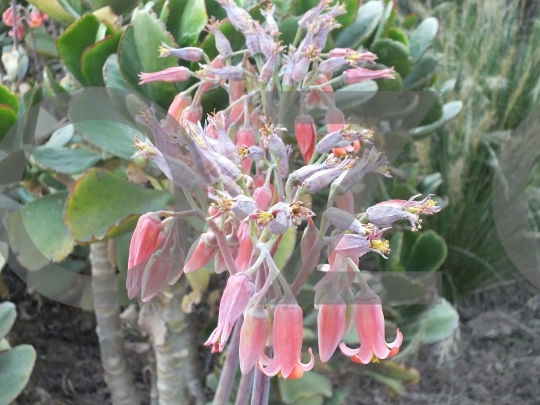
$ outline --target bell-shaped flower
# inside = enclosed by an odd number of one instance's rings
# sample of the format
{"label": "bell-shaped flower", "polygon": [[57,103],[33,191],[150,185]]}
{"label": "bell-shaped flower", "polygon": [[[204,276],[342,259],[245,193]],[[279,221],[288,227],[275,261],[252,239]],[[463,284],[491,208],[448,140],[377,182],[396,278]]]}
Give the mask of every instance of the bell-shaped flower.
{"label": "bell-shaped flower", "polygon": [[244,321],[240,332],[239,355],[240,368],[242,373],[246,374],[250,372],[252,368],[256,365],[263,352],[271,332],[272,324],[269,314],[262,306],[255,306],[244,313]]}
{"label": "bell-shaped flower", "polygon": [[184,267],[184,272],[187,274],[198,270],[206,266],[214,256],[216,252],[216,247],[211,245],[207,244],[207,237],[208,233],[204,233],[192,246],[189,251],[187,260]]}
{"label": "bell-shaped flower", "polygon": [[176,66],[160,71],[156,72],[148,73],[141,72],[139,75],[140,79],[139,85],[141,85],[157,81],[172,82],[182,82],[186,81],[190,78],[191,74],[190,70],[188,68],[180,66]]}
{"label": "bell-shaped flower", "polygon": [[306,114],[300,114],[295,118],[294,125],[295,134],[298,144],[299,148],[301,152],[305,162],[308,163],[311,159],[315,150],[316,139],[317,137],[317,133],[314,120],[310,115]]}
{"label": "bell-shaped flower", "polygon": [[254,190],[253,197],[253,198],[256,202],[259,208],[259,209],[264,210],[268,209],[272,200],[272,198],[273,194],[271,189],[267,186],[263,185],[263,186],[258,187]]}
{"label": "bell-shaped flower", "polygon": [[218,319],[218,324],[216,328],[205,343],[206,346],[212,345],[212,353],[223,351],[229,336],[236,321],[243,313],[255,290],[255,286],[251,279],[247,274],[241,272],[229,277],[220,303]]}
{"label": "bell-shaped flower", "polygon": [[414,201],[420,194],[411,197],[409,200],[391,200],[379,203],[367,209],[366,214],[370,222],[379,227],[391,226],[393,222],[401,219],[405,219],[409,221],[414,231],[421,229],[419,215],[421,214],[430,215],[439,212],[441,207],[437,206],[435,201],[431,199],[431,194],[420,201]]}
{"label": "bell-shaped flower", "polygon": [[335,288],[331,288],[330,292],[325,295],[318,304],[319,309],[317,319],[319,350],[319,355],[322,362],[327,362],[337,349],[342,338],[348,330],[344,330],[348,325],[346,319],[347,305],[341,296],[336,292]]}
{"label": "bell-shaped flower", "polygon": [[126,286],[129,299],[133,299],[141,291],[143,274],[147,263],[153,253],[163,242],[165,235],[162,231],[162,224],[158,216],[152,213],[148,213],[141,216],[138,221],[130,243],[128,263],[128,268]]}
{"label": "bell-shaped flower", "polygon": [[300,248],[301,246],[301,253],[302,261],[306,261],[311,250],[317,241],[318,240],[319,230],[314,224],[313,220],[308,216],[308,224],[304,231],[301,241]]}
{"label": "bell-shaped flower", "polygon": [[11,27],[13,27],[14,23],[14,19],[17,18],[17,22],[19,25],[19,21],[22,25],[22,21],[21,18],[18,14],[14,12],[15,8],[13,7],[9,7],[3,12],[2,16],[2,20],[6,26]]}
{"label": "bell-shaped flower", "polygon": [[344,354],[350,357],[352,361],[359,363],[367,364],[371,362],[378,362],[379,359],[386,359],[398,353],[403,340],[403,335],[398,329],[395,341],[391,343],[387,343],[385,339],[385,327],[383,311],[380,297],[372,290],[368,287],[366,287],[358,293],[355,299],[355,320],[356,328],[360,342],[360,347],[357,349],[348,348],[345,343],[341,343],[339,347]]}
{"label": "bell-shaped flower", "polygon": [[369,252],[375,252],[386,258],[386,256],[390,251],[389,242],[380,238],[380,230],[377,233],[379,237],[374,238],[373,233],[367,236],[355,234],[346,234],[341,237],[335,248],[335,252],[336,252],[343,256],[354,259],[362,256]]}
{"label": "bell-shaped flower", "polygon": [[274,318],[272,336],[274,355],[272,359],[269,358],[263,353],[258,364],[262,372],[268,376],[274,376],[280,373],[285,379],[290,378],[290,379],[301,378],[305,371],[311,370],[314,365],[314,358],[311,349],[307,349],[312,359],[306,364],[301,363],[301,355],[303,336],[303,316],[302,311],[296,302],[290,304],[290,298],[289,301],[281,302],[277,305],[274,311]]}
{"label": "bell-shaped flower", "polygon": [[[238,148],[244,147],[249,148],[255,146],[256,135],[253,126],[249,124],[250,125],[244,125],[238,130],[236,138],[236,144]],[[242,163],[243,173],[249,174],[251,168],[252,160],[248,158],[243,158]]]}
{"label": "bell-shaped flower", "polygon": [[48,17],[44,12],[40,11],[37,7],[33,6],[30,6],[29,8],[28,19],[27,17],[28,25],[32,28],[39,28]]}
{"label": "bell-shaped flower", "polygon": [[188,122],[196,123],[200,122],[202,118],[203,112],[202,106],[199,104],[193,103],[187,107],[182,111],[180,119],[183,120],[190,121]]}

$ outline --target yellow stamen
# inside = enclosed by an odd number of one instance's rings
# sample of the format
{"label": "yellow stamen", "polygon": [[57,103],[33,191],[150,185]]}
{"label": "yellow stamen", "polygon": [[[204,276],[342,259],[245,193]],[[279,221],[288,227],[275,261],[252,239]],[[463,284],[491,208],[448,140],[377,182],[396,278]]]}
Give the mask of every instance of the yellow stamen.
{"label": "yellow stamen", "polygon": [[390,251],[389,243],[387,240],[381,239],[374,239],[376,240],[372,240],[370,244],[372,248],[379,251],[384,254],[388,254]]}

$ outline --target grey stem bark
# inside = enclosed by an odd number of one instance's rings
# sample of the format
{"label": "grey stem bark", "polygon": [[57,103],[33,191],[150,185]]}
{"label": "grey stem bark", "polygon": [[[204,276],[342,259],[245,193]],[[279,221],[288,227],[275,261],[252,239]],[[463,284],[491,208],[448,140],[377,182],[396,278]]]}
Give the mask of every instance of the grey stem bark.
{"label": "grey stem bark", "polygon": [[168,298],[155,303],[151,302],[145,305],[156,305],[159,311],[154,316],[159,316],[165,325],[166,335],[164,339],[154,340],[154,349],[156,354],[157,386],[159,397],[159,405],[180,405],[189,404],[204,405],[206,401],[201,381],[198,354],[196,329],[193,323],[193,315],[184,313],[181,309],[182,300],[187,291],[188,284],[185,278],[181,278],[175,285],[165,290],[165,294]]}
{"label": "grey stem bark", "polygon": [[118,302],[116,277],[114,268],[109,261],[107,251],[107,242],[99,242],[90,245],[90,258],[92,266],[92,284],[95,312],[97,323],[96,332],[98,336],[100,346],[102,363],[104,370],[104,378],[111,394],[113,405],[139,405],[140,401],[134,387],[131,373],[128,369],[126,359],[120,316],[120,307]]}

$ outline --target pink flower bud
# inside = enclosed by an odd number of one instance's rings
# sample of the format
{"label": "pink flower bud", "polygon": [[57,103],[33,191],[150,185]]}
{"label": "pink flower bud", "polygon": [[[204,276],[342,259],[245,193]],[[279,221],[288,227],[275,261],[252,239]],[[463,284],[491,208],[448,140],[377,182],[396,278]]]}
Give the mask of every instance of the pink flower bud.
{"label": "pink flower bud", "polygon": [[182,111],[180,119],[181,121],[184,120],[194,123],[196,123],[200,122],[202,118],[203,112],[202,106],[199,104],[191,104],[186,108]]}
{"label": "pink flower bud", "polygon": [[197,62],[203,58],[204,52],[201,48],[195,47],[174,48],[163,42],[159,49],[160,53],[159,57],[175,56],[180,59],[192,62]]}
{"label": "pink flower bud", "polygon": [[237,273],[229,278],[220,303],[218,321],[218,325],[204,345],[212,345],[212,352],[222,352],[225,346],[229,336],[236,321],[243,313],[247,305],[255,290],[255,287],[250,277],[243,273]]}
{"label": "pink flower bud", "polygon": [[244,195],[238,195],[235,199],[231,206],[231,211],[237,219],[242,220],[249,216],[253,212],[258,208],[257,203],[251,198]]}
{"label": "pink flower bud", "polygon": [[267,210],[270,205],[270,203],[272,200],[273,193],[271,189],[267,187],[263,186],[259,187],[258,187],[254,190],[253,197],[253,198],[256,202],[260,210]]}
{"label": "pink flower bud", "polygon": [[305,162],[308,163],[311,159],[313,155],[315,148],[317,134],[314,120],[310,115],[304,114],[299,114],[295,119],[294,125],[295,133],[299,148],[303,156]]}
{"label": "pink flower bud", "polygon": [[342,210],[338,208],[333,207],[328,209],[326,213],[327,215],[328,223],[343,231],[348,230],[355,232],[361,235],[366,234],[366,230],[362,227],[362,225],[355,216],[348,212]]}
{"label": "pink flower bud", "polygon": [[[17,20],[17,39],[21,41],[24,36],[24,27],[22,19],[22,17],[18,17]],[[13,29],[8,32],[8,33],[9,36],[13,37],[14,35],[14,31]]]}
{"label": "pink flower bud", "polygon": [[240,244],[237,256],[235,260],[236,266],[240,272],[244,271],[248,268],[250,264],[253,251],[253,244],[250,238],[240,239]]}
{"label": "pink flower bud", "polygon": [[209,32],[214,34],[216,48],[222,58],[228,58],[233,52],[229,41],[225,35],[220,31],[219,26],[219,22],[213,17],[211,17],[208,24],[206,28]]}
{"label": "pink flower bud", "polygon": [[[13,7],[8,7],[10,8],[6,9],[2,15],[2,21],[9,27],[13,27],[15,15]],[[21,16],[17,15],[18,21],[19,22],[20,17]]]}
{"label": "pink flower bud", "polygon": [[399,348],[403,340],[403,336],[398,328],[395,341],[391,343],[387,343],[385,339],[385,332],[384,317],[380,297],[372,290],[368,288],[364,291],[360,291],[356,297],[355,302],[355,318],[356,328],[361,344],[360,348],[356,349],[350,349],[343,342],[338,346],[345,355],[350,356],[352,361],[359,363],[367,364],[371,362],[376,362],[380,359],[385,359],[391,357],[399,352]]}
{"label": "pink flower bud", "polygon": [[394,72],[394,67],[378,70],[372,70],[364,68],[358,67],[346,70],[343,74],[343,79],[346,84],[355,84],[360,83],[371,80],[382,78],[395,79],[393,72]]}
{"label": "pink flower bud", "polygon": [[172,82],[180,82],[187,81],[190,77],[190,71],[187,67],[178,66],[177,67],[173,67],[160,71],[156,72],[148,73],[141,72],[139,75],[140,79],[139,85],[141,85],[157,81]]}
{"label": "pink flower bud", "polygon": [[[244,125],[237,131],[237,139],[236,143],[237,147],[245,147],[249,148],[255,145],[255,138],[256,136],[254,128],[250,125]],[[249,174],[251,169],[252,160],[248,159],[242,159],[242,166],[244,173]]]}
{"label": "pink flower bud", "polygon": [[184,269],[184,273],[190,273],[198,270],[202,268],[208,264],[213,257],[216,252],[216,248],[207,245],[205,241],[205,233],[192,245],[188,254],[188,258],[185,264]]}
{"label": "pink flower bud", "polygon": [[329,108],[325,114],[325,120],[328,134],[329,133],[337,131],[340,131],[346,123],[345,117],[342,111],[336,107],[331,107],[333,108]]}
{"label": "pink flower bud", "polygon": [[239,351],[240,369],[243,374],[247,374],[257,362],[262,354],[271,331],[271,321],[268,313],[263,307],[255,307],[245,312],[244,322],[241,329]]}
{"label": "pink flower bud", "polygon": [[165,236],[162,232],[162,223],[156,215],[152,214],[144,214],[139,219],[132,237],[129,250],[128,267],[126,286],[129,299],[133,299],[141,291],[142,283],[142,279],[145,267],[152,254],[164,240]]}
{"label": "pink flower bud", "polygon": [[305,229],[301,241],[301,253],[302,261],[306,261],[311,250],[317,241],[318,237],[319,231],[316,226],[315,226],[311,217],[308,217],[308,225]]}
{"label": "pink flower bud", "polygon": [[179,93],[174,99],[169,108],[165,126],[165,131],[175,129],[176,123],[180,121],[182,114],[185,109],[191,105],[192,100],[190,96],[183,95],[182,93]]}
{"label": "pink flower bud", "polygon": [[48,16],[35,7],[34,6],[30,6],[30,11],[28,15],[28,25],[32,28],[40,28],[44,21],[48,19]]}

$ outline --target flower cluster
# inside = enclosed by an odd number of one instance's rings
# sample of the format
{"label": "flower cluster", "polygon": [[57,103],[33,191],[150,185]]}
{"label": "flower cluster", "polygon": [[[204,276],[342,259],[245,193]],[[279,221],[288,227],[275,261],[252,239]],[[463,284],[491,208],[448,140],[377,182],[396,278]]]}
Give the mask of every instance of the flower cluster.
{"label": "flower cluster", "polygon": [[[23,38],[24,34],[24,26],[23,22],[27,23],[30,28],[39,28],[48,17],[45,13],[42,12],[34,6],[31,5],[26,8],[21,6],[13,7],[9,7],[2,15],[2,20],[8,27],[12,27],[16,26],[17,36],[19,40]],[[13,37],[15,31],[11,29],[8,34]]]}
{"label": "flower cluster", "polygon": [[[131,243],[127,286],[130,299],[140,294],[143,301],[151,299],[168,283],[174,283],[182,274],[200,270],[212,261],[217,274],[228,270],[230,275],[220,303],[218,325],[206,342],[213,352],[222,352],[235,324],[243,317],[240,334],[240,367],[244,374],[257,367],[268,376],[280,375],[286,378],[299,378],[314,365],[312,350],[308,350],[310,361],[302,364],[303,313],[295,298],[307,278],[318,266],[320,257],[326,252],[325,276],[315,287],[318,316],[319,356],[323,362],[328,361],[338,347],[354,361],[364,363],[387,358],[397,353],[403,339],[399,329],[394,343],[386,343],[381,301],[358,268],[359,258],[371,251],[386,257],[390,248],[383,235],[395,221],[406,218],[417,231],[420,214],[431,214],[439,211],[430,195],[418,202],[414,197],[407,201],[393,200],[377,204],[356,216],[352,189],[370,172],[389,176],[387,159],[372,144],[373,130],[349,123],[335,104],[332,84],[340,82],[350,84],[378,78],[393,78],[393,69],[371,70],[366,67],[377,58],[373,53],[338,48],[323,54],[329,33],[338,26],[335,17],[346,12],[342,6],[323,0],[299,20],[297,41],[285,47],[278,41],[279,31],[274,15],[274,6],[262,11],[265,21],[261,24],[232,0],[218,0],[234,27],[245,36],[246,49],[234,52],[215,18],[209,21],[207,31],[214,36],[219,55],[212,60],[199,48],[174,48],[165,44],[160,48],[160,57],[174,57],[201,64],[196,73],[180,65],[160,72],[141,73],[141,85],[155,81],[179,82],[196,79],[196,83],[176,97],[164,122],[159,122],[154,107],[142,108],[138,121],[149,128],[156,141],[136,139],[137,155],[153,160],[169,180],[183,189],[192,211],[151,213],[141,216]],[[286,232],[307,220],[300,244],[303,265],[290,286],[274,260]],[[179,217],[194,215],[206,220],[207,228],[185,257],[179,245],[177,223]],[[226,90],[230,100],[228,107],[203,119],[201,96],[218,85]],[[283,113],[292,97],[297,97],[300,108],[292,133],[283,127]],[[311,210],[307,196],[324,190],[329,192],[327,208],[318,214]],[[351,349],[340,342],[354,320],[361,344],[360,349]],[[325,110],[326,130],[320,137],[314,119],[308,112],[315,107]],[[266,97],[277,89],[283,90],[277,114]],[[283,140],[296,138],[297,149]],[[306,164],[292,166],[299,156]],[[317,228],[314,221],[315,216],[321,217]]]}

